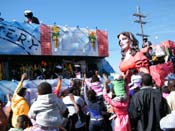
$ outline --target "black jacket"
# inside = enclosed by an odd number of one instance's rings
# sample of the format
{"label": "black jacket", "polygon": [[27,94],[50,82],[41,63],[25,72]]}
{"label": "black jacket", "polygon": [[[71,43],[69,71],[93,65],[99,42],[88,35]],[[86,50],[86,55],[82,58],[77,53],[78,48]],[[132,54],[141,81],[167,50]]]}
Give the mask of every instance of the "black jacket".
{"label": "black jacket", "polygon": [[129,110],[128,108],[130,118],[132,131],[161,131],[159,123],[160,119],[168,113],[168,106],[166,101],[162,96],[162,94],[160,90],[158,89],[154,89],[151,87],[142,87],[139,91],[134,94],[131,99],[129,105]]}

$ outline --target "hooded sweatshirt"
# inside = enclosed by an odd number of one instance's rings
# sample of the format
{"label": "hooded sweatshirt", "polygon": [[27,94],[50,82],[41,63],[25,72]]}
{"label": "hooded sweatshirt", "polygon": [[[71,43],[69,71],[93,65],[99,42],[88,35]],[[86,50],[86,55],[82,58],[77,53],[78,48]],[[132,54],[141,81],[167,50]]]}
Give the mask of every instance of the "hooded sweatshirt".
{"label": "hooded sweatshirt", "polygon": [[61,99],[57,98],[58,97],[54,94],[46,94],[44,95],[38,95],[38,97],[36,101],[32,104],[28,115],[29,115],[30,118],[35,120],[36,124],[41,126],[48,127],[53,127],[57,128],[62,124],[63,120],[62,113],[66,110],[66,106],[65,105],[62,101]]}
{"label": "hooded sweatshirt", "polygon": [[12,123],[13,127],[16,127],[17,119],[19,115],[23,115],[24,113],[24,115],[28,115],[29,109],[29,105],[25,98],[21,96],[20,96],[17,94],[18,92],[22,87],[22,82],[19,82],[18,86],[17,87],[14,92],[14,94],[12,98],[12,112],[13,110]]}

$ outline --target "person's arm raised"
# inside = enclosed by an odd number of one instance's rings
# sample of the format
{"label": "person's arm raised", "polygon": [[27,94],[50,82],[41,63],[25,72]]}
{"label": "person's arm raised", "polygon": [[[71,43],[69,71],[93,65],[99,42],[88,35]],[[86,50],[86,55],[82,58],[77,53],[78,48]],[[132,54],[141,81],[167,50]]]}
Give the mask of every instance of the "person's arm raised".
{"label": "person's arm raised", "polygon": [[28,74],[24,73],[21,75],[21,79],[19,83],[18,84],[17,88],[16,88],[14,93],[18,93],[21,88],[23,88],[23,83],[26,78],[27,80],[27,75]]}
{"label": "person's arm raised", "polygon": [[54,93],[58,96],[59,96],[62,83],[62,79],[60,78],[58,78],[57,86],[56,87]]}
{"label": "person's arm raised", "polygon": [[69,94],[70,99],[72,102],[74,106],[76,113],[80,112],[79,111],[79,108],[75,101],[74,96],[73,94]]}

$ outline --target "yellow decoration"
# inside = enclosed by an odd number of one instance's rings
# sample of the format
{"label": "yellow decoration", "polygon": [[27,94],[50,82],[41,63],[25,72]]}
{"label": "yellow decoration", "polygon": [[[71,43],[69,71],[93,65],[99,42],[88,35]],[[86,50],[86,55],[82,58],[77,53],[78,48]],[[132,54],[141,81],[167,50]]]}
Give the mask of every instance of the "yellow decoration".
{"label": "yellow decoration", "polygon": [[58,44],[58,38],[60,34],[60,27],[59,27],[55,25],[53,25],[51,29],[52,29],[52,39],[54,42],[54,47],[57,48],[58,48],[59,44],[58,46],[59,42]]}
{"label": "yellow decoration", "polygon": [[92,45],[92,48],[95,49],[96,36],[96,32],[92,31],[90,31],[89,35],[89,39]]}
{"label": "yellow decoration", "polygon": [[69,70],[72,74],[73,72],[72,65],[70,64],[68,64]]}

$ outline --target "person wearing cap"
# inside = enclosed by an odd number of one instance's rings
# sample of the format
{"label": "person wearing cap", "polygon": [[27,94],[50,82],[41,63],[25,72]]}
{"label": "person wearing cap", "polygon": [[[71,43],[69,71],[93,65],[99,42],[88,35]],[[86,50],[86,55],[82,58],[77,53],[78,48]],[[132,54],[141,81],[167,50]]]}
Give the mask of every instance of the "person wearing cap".
{"label": "person wearing cap", "polygon": [[63,70],[63,67],[61,65],[57,65],[55,68],[53,73],[52,76],[53,79],[57,78],[61,78],[62,80],[63,76],[62,74]]}
{"label": "person wearing cap", "polygon": [[138,92],[136,93],[131,97],[128,109],[131,125],[132,130],[135,131],[160,131],[160,127],[159,122],[161,118],[165,116],[168,112],[168,106],[166,101],[163,97],[161,93],[160,89],[154,89],[153,86],[153,80],[151,75],[149,74],[143,74],[142,77],[142,86]]}
{"label": "person wearing cap", "polygon": [[174,73],[170,73],[165,77],[164,84],[162,87],[162,93],[164,98],[166,98],[170,93],[170,89],[168,87],[168,81],[175,80],[175,74]]}
{"label": "person wearing cap", "polygon": [[165,79],[166,82],[167,80],[167,88],[168,88],[170,92],[168,96],[166,98],[169,108],[169,112],[171,112],[160,120],[160,128],[164,131],[169,131],[171,129],[173,131],[173,128],[175,131],[175,100],[174,102],[175,96],[175,74],[171,73],[169,73]]}
{"label": "person wearing cap", "polygon": [[14,92],[12,99],[11,107],[13,112],[12,121],[12,126],[15,127],[16,127],[17,121],[18,116],[24,114],[24,115],[28,115],[29,109],[30,108],[28,103],[26,99],[25,98],[26,92],[26,88],[23,87],[23,83],[26,78],[27,78],[27,74],[25,73],[23,73],[21,77],[21,81],[19,82],[17,87]]}
{"label": "person wearing cap", "polygon": [[[128,111],[129,98],[127,95],[126,99],[116,100],[116,98],[110,98],[110,97],[107,93],[107,88],[110,81],[108,80],[110,79],[108,79],[106,74],[103,74],[104,81],[103,96],[106,102],[110,104],[113,110],[114,114],[115,115],[113,115],[109,118],[114,120],[114,131],[131,131],[130,121]],[[119,84],[122,86],[124,86],[123,88],[119,87],[123,90],[125,89],[124,82],[123,78],[118,73],[115,77],[114,75],[114,79],[117,79],[123,81],[123,82]],[[127,89],[126,92],[121,92],[128,94]],[[117,85],[118,87],[120,86],[118,85]],[[121,96],[121,93],[120,94]]]}
{"label": "person wearing cap", "polygon": [[130,86],[129,90],[130,96],[131,96],[139,90],[141,86],[141,79],[142,79],[141,75],[137,74],[133,74],[131,77],[131,83],[128,84],[129,88]]}
{"label": "person wearing cap", "polygon": [[120,74],[114,74],[114,80],[112,81],[111,82],[113,89],[114,89],[115,97],[114,99],[117,101],[124,101],[128,98],[127,97],[125,86],[125,81],[122,75]]}
{"label": "person wearing cap", "polygon": [[37,17],[33,16],[33,12],[29,10],[25,10],[24,13],[24,15],[27,19],[26,23],[30,23],[31,25],[31,23],[40,24],[40,23]]}
{"label": "person wearing cap", "polygon": [[166,81],[171,80],[175,80],[175,74],[174,73],[169,73],[165,78],[165,80],[168,80]]}

